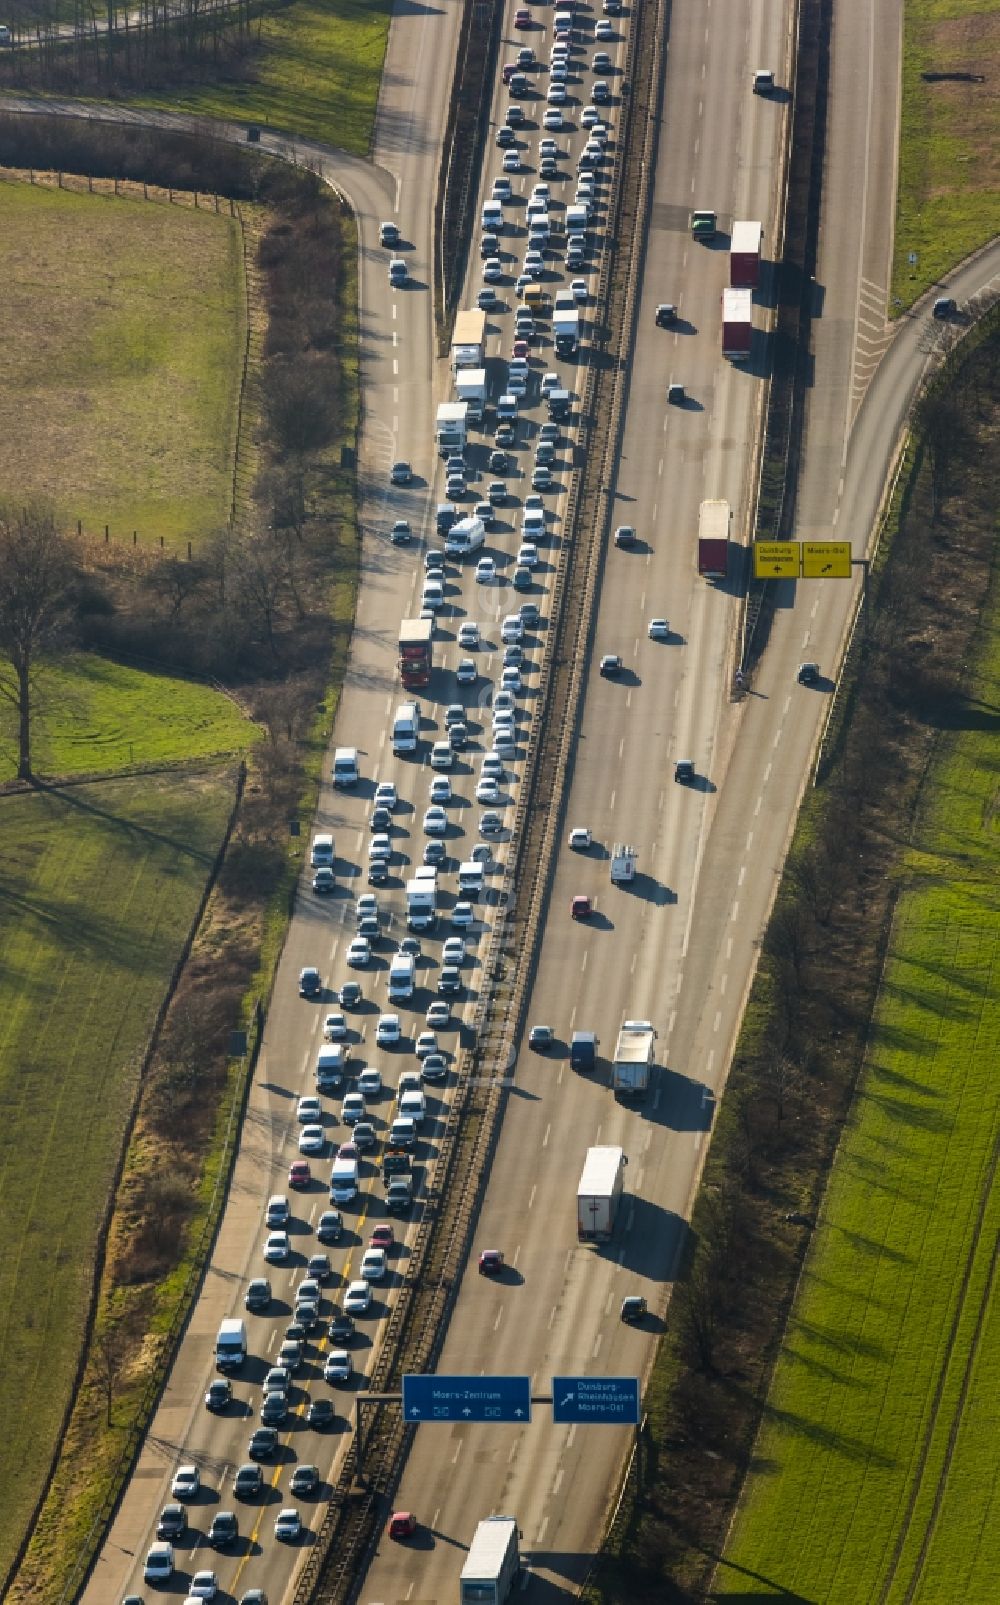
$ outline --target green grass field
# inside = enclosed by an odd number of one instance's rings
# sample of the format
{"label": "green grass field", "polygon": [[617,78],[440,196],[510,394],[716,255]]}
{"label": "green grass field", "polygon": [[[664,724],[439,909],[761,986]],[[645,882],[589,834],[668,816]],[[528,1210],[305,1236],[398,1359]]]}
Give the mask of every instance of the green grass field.
{"label": "green grass field", "polygon": [[[91,1285],[97,1227],[115,1168],[140,1058],[155,1013],[197,905],[233,799],[233,773],[217,770],[202,776],[185,773],[122,779],[46,792],[0,796],[0,1238],[5,1247],[0,1258],[0,1411],[6,1424],[4,1452],[0,1459],[0,1577],[5,1572],[40,1487],[73,1377]],[[229,706],[221,699],[227,739]]]}
{"label": "green grass field", "polygon": [[208,211],[56,190],[14,181],[0,183],[0,333],[4,354],[4,382],[0,389],[0,434],[4,441],[4,494],[15,499],[43,498],[56,506],[61,522],[99,532],[106,523],[118,539],[164,540],[176,551],[226,525],[230,500],[236,406],[245,335],[242,249],[237,221]]}
{"label": "green grass field", "polygon": [[[1000,107],[990,71],[1000,52],[1000,0],[907,0],[905,11],[900,160],[892,292],[907,306],[956,263],[1000,232]],[[925,81],[923,73],[965,73],[984,81]],[[911,265],[909,255],[916,252],[917,262]]]}
{"label": "green grass field", "polygon": [[995,1598],[1000,1586],[1000,1527],[994,1525],[1000,1380],[1000,1324],[994,1279],[1000,1236],[1000,1076],[1000,848],[997,807],[997,707],[1000,696],[1000,637],[995,620],[987,657],[971,697],[955,709],[955,729],[943,736],[925,791],[925,806],[907,863],[863,1081],[841,1146],[771,1388],[751,1476],[716,1583],[720,1597],[784,1597],[820,1602],[938,1605]]}
{"label": "green grass field", "polygon": [[[245,750],[258,735],[231,701],[204,684],[149,674],[91,655],[77,655],[43,671],[37,683],[34,729],[34,768],[39,775],[62,778],[116,770],[135,765],[168,765]],[[0,701],[0,782],[14,778],[17,766],[16,723],[12,705]]]}
{"label": "green grass field", "polygon": [[231,120],[256,122],[364,155],[369,149],[388,33],[390,7],[386,0],[295,0],[263,18],[263,49],[254,59],[254,81],[210,83],[135,98],[133,103]]}

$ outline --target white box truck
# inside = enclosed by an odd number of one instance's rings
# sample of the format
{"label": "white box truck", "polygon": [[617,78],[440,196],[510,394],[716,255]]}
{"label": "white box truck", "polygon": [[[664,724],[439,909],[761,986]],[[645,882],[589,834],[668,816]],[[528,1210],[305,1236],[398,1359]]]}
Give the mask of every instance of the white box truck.
{"label": "white box truck", "polygon": [[655,1050],[656,1032],[648,1020],[624,1020],[619,1034],[612,1066],[612,1089],[617,1093],[626,1095],[643,1093],[648,1089]]}
{"label": "white box truck", "polygon": [[451,365],[456,373],[460,368],[482,368],[484,364],[486,325],[486,313],[482,310],[460,311],[456,316],[451,345]]}
{"label": "white box truck", "polygon": [[485,412],[487,397],[487,374],[485,368],[463,368],[455,375],[455,387],[459,402],[467,404],[467,418],[469,423],[477,423],[482,421]]}
{"label": "white box truck", "polygon": [[333,768],[333,782],[336,787],[352,787],[357,784],[360,777],[360,772],[358,760],[358,750],[354,747],[339,747],[335,749]]}
{"label": "white box truck", "polygon": [[553,326],[554,344],[557,355],[567,357],[575,355],[578,345],[580,329],[580,315],[576,308],[557,308],[553,315]]}
{"label": "white box truck", "polygon": [[219,1371],[228,1372],[240,1369],[246,1358],[248,1350],[246,1325],[242,1318],[224,1318],[220,1324],[216,1340],[215,1359],[216,1366]]}
{"label": "white box truck", "polygon": [[623,1188],[624,1170],[628,1160],[620,1147],[600,1146],[588,1150],[578,1189],[578,1235],[581,1240],[607,1240],[613,1232]]}
{"label": "white box truck", "polygon": [[498,1515],[489,1517],[479,1522],[461,1574],[459,1605],[503,1605],[515,1587],[520,1571],[519,1532],[515,1518]]}
{"label": "white box truck", "polygon": [[419,742],[421,712],[419,702],[408,702],[399,705],[395,715],[392,730],[392,749],[394,754],[399,755],[415,751]]}
{"label": "white box truck", "polygon": [[407,909],[407,926],[412,931],[430,930],[435,923],[436,913],[436,888],[435,883],[414,878],[406,882],[405,890]]}
{"label": "white box truck", "polygon": [[613,884],[625,884],[632,881],[635,877],[637,857],[637,847],[628,844],[616,843],[613,848],[610,864],[610,877]]}
{"label": "white box truck", "polygon": [[435,439],[440,456],[464,452],[468,438],[468,403],[464,400],[441,403],[437,408],[435,428]]}

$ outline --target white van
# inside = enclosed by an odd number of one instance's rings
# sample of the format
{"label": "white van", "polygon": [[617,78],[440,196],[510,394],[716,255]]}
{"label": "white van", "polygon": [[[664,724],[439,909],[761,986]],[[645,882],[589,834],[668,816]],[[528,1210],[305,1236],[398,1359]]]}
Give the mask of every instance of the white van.
{"label": "white van", "polygon": [[458,883],[460,891],[465,895],[471,897],[477,897],[482,892],[484,885],[484,867],[482,863],[470,860],[460,864],[458,874]]}
{"label": "white van", "polygon": [[323,1044],[318,1051],[315,1069],[315,1080],[318,1091],[324,1091],[338,1088],[342,1083],[346,1069],[346,1051],[341,1043]]}
{"label": "white van", "polygon": [[420,708],[418,702],[403,703],[397,708],[392,731],[392,746],[394,754],[400,754],[415,751],[419,740],[420,718]]}
{"label": "white van", "polygon": [[589,206],[585,204],[575,204],[567,207],[565,218],[566,233],[586,232],[589,218]]}
{"label": "white van", "polygon": [[333,767],[333,781],[335,786],[344,787],[351,787],[357,784],[359,777],[358,753],[356,747],[338,747],[335,751]]}
{"label": "white van", "polygon": [[504,230],[504,220],[502,203],[497,199],[491,199],[484,202],[482,208],[481,222],[483,231],[499,234]]}
{"label": "white van", "polygon": [[388,998],[394,1002],[402,1002],[412,997],[415,985],[415,958],[408,954],[396,954],[391,962],[388,979]]}
{"label": "white van", "polygon": [[333,835],[328,833],[316,833],[312,839],[310,859],[312,867],[333,866],[335,860],[334,841]]}
{"label": "white van", "polygon": [[446,554],[457,556],[468,555],[482,547],[485,541],[485,528],[482,519],[474,515],[460,520],[453,525],[446,538],[445,545]]}

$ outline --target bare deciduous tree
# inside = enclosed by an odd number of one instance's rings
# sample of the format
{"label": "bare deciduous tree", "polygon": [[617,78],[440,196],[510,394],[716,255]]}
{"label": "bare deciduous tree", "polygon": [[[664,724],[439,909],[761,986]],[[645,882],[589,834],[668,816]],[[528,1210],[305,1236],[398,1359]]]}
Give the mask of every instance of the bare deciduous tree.
{"label": "bare deciduous tree", "polygon": [[71,636],[75,582],[75,562],[71,545],[57,530],[51,512],[41,508],[12,509],[0,507],[0,694],[15,707],[18,723],[18,777],[23,780],[32,779],[32,710],[36,673],[43,656],[50,656],[67,644]]}

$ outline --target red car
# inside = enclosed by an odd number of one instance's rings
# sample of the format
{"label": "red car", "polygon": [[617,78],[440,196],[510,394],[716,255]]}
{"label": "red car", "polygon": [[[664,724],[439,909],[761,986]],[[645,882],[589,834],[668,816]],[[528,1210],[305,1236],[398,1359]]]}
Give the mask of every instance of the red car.
{"label": "red car", "polygon": [[373,1248],[381,1248],[387,1251],[391,1250],[395,1244],[395,1236],[393,1227],[389,1224],[381,1224],[374,1229],[370,1237],[368,1247]]}
{"label": "red car", "polygon": [[592,912],[591,898],[581,895],[573,897],[571,904],[571,915],[574,920],[583,920],[589,918]]}
{"label": "red car", "polygon": [[495,1249],[488,1249],[481,1252],[478,1263],[478,1270],[481,1275],[494,1275],[503,1271],[505,1262],[503,1252]]}
{"label": "red car", "polygon": [[388,1526],[388,1536],[393,1539],[403,1540],[413,1537],[417,1525],[415,1516],[409,1512],[396,1512],[391,1516]]}
{"label": "red car", "polygon": [[301,1188],[309,1186],[311,1182],[311,1169],[309,1163],[298,1159],[290,1165],[288,1173],[288,1186],[296,1188]]}
{"label": "red car", "polygon": [[514,19],[514,27],[521,29],[525,29],[532,26],[532,19],[530,11],[526,9],[520,9],[516,11]]}
{"label": "red car", "polygon": [[502,75],[502,80],[505,85],[509,83],[511,78],[519,69],[516,63],[511,62],[503,64]]}
{"label": "red car", "polygon": [[529,343],[526,339],[519,339],[514,342],[513,349],[513,355],[514,359],[528,358],[530,350]]}

